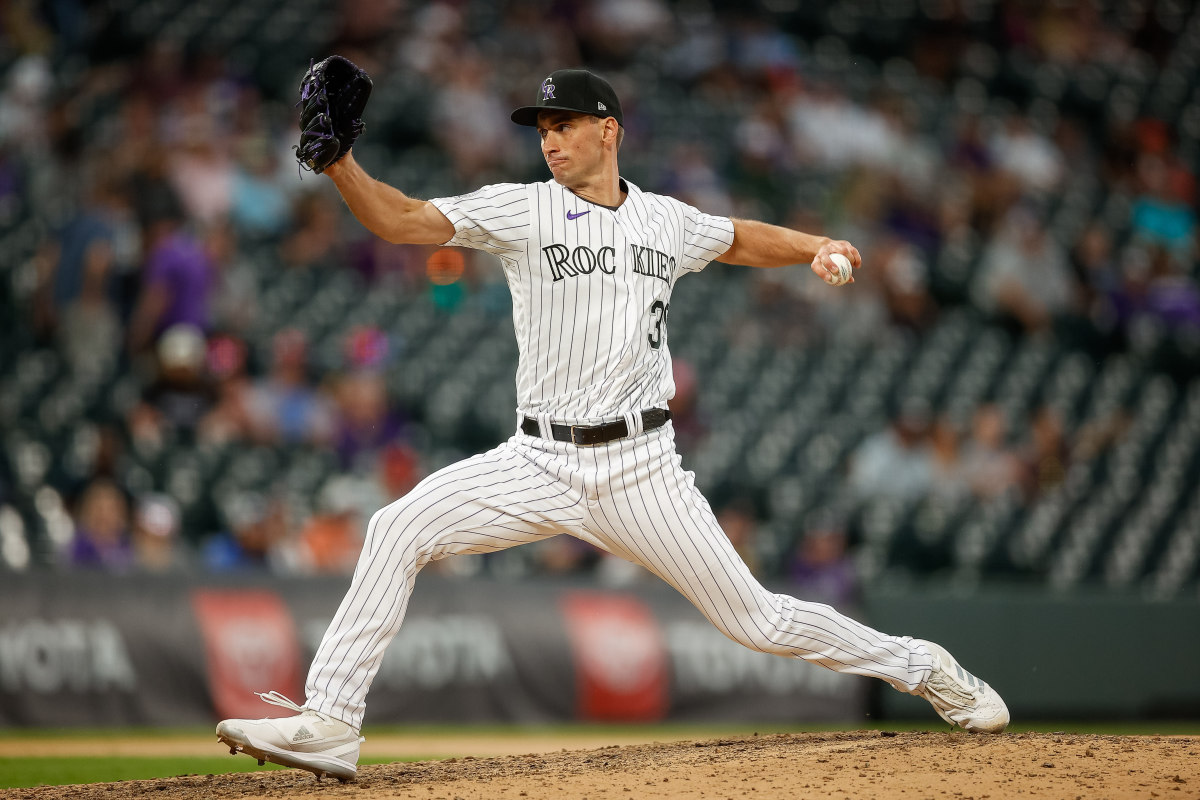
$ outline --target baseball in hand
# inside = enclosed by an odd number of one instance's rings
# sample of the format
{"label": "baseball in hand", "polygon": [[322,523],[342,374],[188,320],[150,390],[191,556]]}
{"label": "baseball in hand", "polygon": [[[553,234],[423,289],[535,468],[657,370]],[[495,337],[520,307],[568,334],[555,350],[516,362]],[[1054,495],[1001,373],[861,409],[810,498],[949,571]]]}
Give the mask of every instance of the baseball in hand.
{"label": "baseball in hand", "polygon": [[830,285],[836,286],[840,286],[849,282],[852,276],[852,266],[850,261],[847,257],[840,253],[832,253],[829,257],[836,267],[837,271],[833,279],[829,280]]}

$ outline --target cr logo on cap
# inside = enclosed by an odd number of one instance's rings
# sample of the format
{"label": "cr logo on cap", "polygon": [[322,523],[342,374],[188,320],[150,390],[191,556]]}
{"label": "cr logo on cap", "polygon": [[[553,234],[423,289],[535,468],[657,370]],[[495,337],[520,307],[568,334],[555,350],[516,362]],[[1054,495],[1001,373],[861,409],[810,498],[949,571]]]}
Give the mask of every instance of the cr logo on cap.
{"label": "cr logo on cap", "polygon": [[554,93],[555,87],[553,83],[551,83],[552,77],[547,77],[542,83],[541,87],[543,94],[542,100],[556,99]]}

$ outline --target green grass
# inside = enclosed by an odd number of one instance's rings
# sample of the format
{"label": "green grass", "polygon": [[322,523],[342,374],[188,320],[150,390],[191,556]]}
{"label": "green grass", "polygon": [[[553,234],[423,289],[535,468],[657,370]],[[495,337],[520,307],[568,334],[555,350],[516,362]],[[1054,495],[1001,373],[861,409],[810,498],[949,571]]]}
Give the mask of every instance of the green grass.
{"label": "green grass", "polygon": [[[15,788],[242,772],[254,772],[281,769],[273,764],[258,766],[252,758],[222,754],[195,756],[72,756],[0,757],[0,790]],[[367,737],[403,734],[495,736],[519,739],[523,737],[559,737],[565,747],[578,737],[638,735],[648,740],[671,738],[705,739],[739,735],[838,730],[878,729],[903,731],[920,730],[946,731],[949,727],[928,721],[893,721],[877,723],[869,720],[856,723],[811,725],[745,724],[576,725],[568,724],[526,726],[508,725],[438,725],[370,726],[363,732]],[[1200,735],[1200,720],[1177,721],[1087,722],[1041,722],[1012,725],[1012,732],[1058,732],[1117,735]],[[66,730],[0,729],[0,740],[72,741],[102,738],[149,739],[196,739],[201,730],[191,729]],[[364,759],[362,763],[377,763],[408,759]]]}
{"label": "green grass", "polygon": [[0,789],[52,785],[103,782],[168,777],[190,774],[223,774],[233,772],[264,771],[281,768],[271,764],[260,767],[250,758],[240,759],[240,764],[230,757],[130,757],[88,756],[84,757],[38,757],[0,758]]}
{"label": "green grass", "polygon": [[[57,757],[0,758],[0,789],[91,783],[174,777],[179,776],[273,771],[285,768],[269,763],[259,767],[253,759],[245,757],[233,758],[227,756],[205,757],[172,756],[168,757],[85,756]],[[379,763],[379,760],[363,759],[364,764]]]}

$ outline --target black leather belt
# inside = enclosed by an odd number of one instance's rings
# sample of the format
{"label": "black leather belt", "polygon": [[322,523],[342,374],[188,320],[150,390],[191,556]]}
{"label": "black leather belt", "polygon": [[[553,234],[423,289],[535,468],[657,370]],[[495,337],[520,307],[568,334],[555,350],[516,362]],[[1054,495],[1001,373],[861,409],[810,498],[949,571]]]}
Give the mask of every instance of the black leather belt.
{"label": "black leather belt", "polygon": [[[571,442],[577,445],[592,446],[606,443],[629,436],[629,429],[625,420],[621,419],[613,422],[590,426],[566,425],[550,423],[552,438],[557,441]],[[671,417],[670,410],[654,408],[641,411],[644,432],[663,426]],[[540,426],[535,418],[524,417],[521,427],[522,432],[531,436],[540,436]]]}

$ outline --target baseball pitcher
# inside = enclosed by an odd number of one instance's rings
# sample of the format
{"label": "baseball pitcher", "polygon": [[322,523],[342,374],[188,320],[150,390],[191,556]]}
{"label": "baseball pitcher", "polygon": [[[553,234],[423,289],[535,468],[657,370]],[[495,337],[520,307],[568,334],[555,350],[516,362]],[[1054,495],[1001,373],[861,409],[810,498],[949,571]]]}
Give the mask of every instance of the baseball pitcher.
{"label": "baseball pitcher", "polygon": [[433,473],[405,496],[374,513],[352,582],[313,659],[302,706],[272,691],[261,698],[294,712],[289,718],[221,721],[216,734],[231,751],[349,781],[356,773],[366,697],[386,648],[401,627],[418,572],[428,562],[455,554],[492,552],[565,532],[648,569],[682,593],[726,636],[754,650],[810,661],[830,669],[884,680],[897,690],[925,697],[944,720],[970,731],[1001,732],[1009,722],[1008,710],[996,691],[963,669],[947,651],[933,642],[881,633],[832,609],[765,590],[742,562],[676,452],[667,403],[674,393],[668,331],[671,294],[677,280],[714,262],[776,269],[803,263],[830,286],[849,283],[862,258],[853,245],[754,221],[710,215],[675,199],[644,191],[619,175],[618,155],[624,132],[620,100],[605,79],[582,69],[556,70],[537,86],[534,104],[513,111],[512,122],[536,129],[551,179],[540,183],[490,185],[466,195],[420,201],[372,178],[357,164],[351,152],[371,84],[364,72],[336,55],[310,68],[302,86],[302,133],[297,153],[302,166],[330,177],[363,226],[388,242],[461,246],[484,250],[500,258],[511,293],[519,353],[515,431],[503,445]]}

